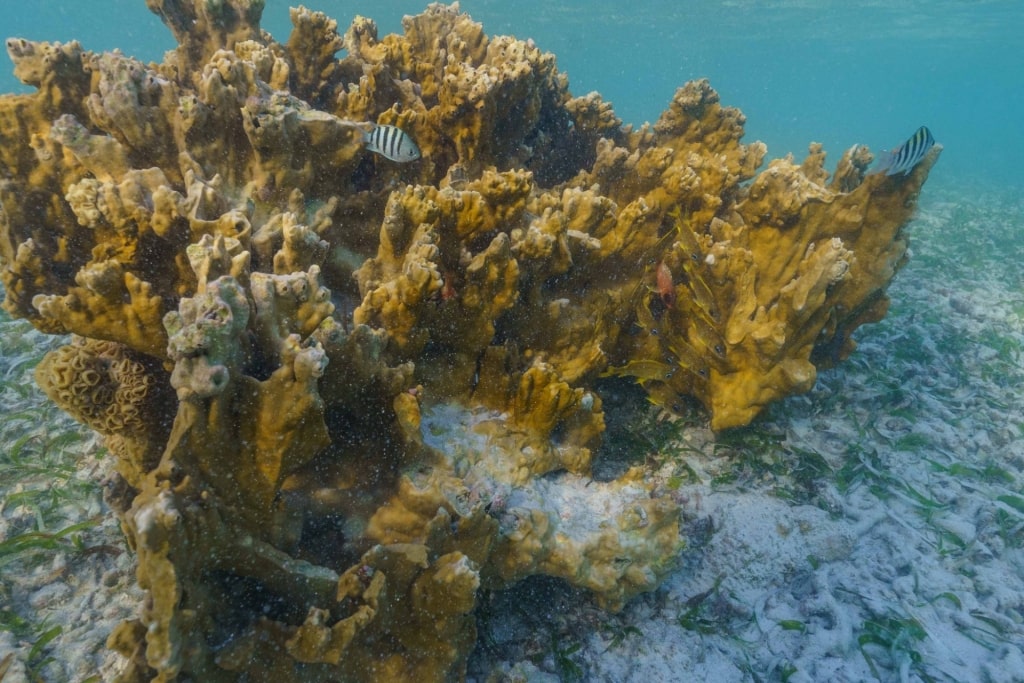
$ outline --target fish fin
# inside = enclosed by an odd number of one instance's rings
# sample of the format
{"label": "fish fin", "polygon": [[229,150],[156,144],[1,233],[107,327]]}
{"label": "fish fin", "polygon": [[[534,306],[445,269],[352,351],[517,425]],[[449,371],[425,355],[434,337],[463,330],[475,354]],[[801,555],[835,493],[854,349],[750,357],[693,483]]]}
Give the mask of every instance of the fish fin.
{"label": "fish fin", "polygon": [[353,126],[360,134],[363,142],[368,142],[370,135],[377,126],[377,124],[373,122],[352,122]]}
{"label": "fish fin", "polygon": [[896,158],[899,149],[895,150],[896,151],[881,150],[873,167],[870,172],[872,174],[880,174],[885,173],[890,176],[888,172],[892,167],[892,165]]}

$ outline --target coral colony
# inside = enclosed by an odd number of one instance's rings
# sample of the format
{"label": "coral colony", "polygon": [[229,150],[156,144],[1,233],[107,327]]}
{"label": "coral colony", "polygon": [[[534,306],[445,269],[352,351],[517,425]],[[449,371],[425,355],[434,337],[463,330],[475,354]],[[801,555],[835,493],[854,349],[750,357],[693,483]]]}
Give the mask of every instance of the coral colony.
{"label": "coral colony", "polygon": [[358,16],[344,34],[322,13],[292,9],[293,34],[281,44],[259,29],[263,0],[147,0],[180,44],[160,65],[68,44],[7,41],[17,77],[37,91],[0,97],[0,245],[7,310],[47,333],[72,335],[38,367],[37,381],[59,406],[103,435],[118,464],[108,492],[138,559],[138,582],[148,595],[138,618],[120,625],[108,643],[132,661],[120,680],[426,681],[460,677],[476,637],[473,612],[479,591],[543,573],[585,588],[608,610],[659,584],[681,546],[678,507],[652,493],[639,467],[607,483],[589,479],[591,455],[605,427],[601,389],[611,374],[635,379],[654,402],[672,411],[685,396],[702,403],[715,430],[746,424],[769,402],[811,388],[818,368],[849,355],[853,329],[885,315],[885,288],[906,257],[905,225],[939,147],[905,175],[868,174],[871,153],[855,146],[829,177],[818,145],[801,165],[782,158],[758,173],[766,151],[762,143],[741,144],[744,117],[701,80],[682,86],[656,124],[631,131],[595,93],[574,98],[552,55],[512,37],[490,37],[456,6],[435,5],[404,21],[404,34],[379,38],[373,21]]}

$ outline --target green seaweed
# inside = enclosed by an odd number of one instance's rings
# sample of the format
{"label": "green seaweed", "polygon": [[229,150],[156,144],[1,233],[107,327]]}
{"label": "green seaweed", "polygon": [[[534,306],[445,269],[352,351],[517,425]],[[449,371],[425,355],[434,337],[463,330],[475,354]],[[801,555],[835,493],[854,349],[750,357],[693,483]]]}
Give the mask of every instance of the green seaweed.
{"label": "green seaweed", "polygon": [[605,622],[600,625],[600,630],[606,634],[609,639],[609,643],[601,653],[607,652],[620,646],[628,637],[633,636],[643,637],[640,629],[632,625],[621,625]]}
{"label": "green seaweed", "polygon": [[5,631],[11,633],[16,639],[22,639],[33,632],[33,624],[12,610],[0,608],[0,631]]}
{"label": "green seaweed", "polygon": [[916,432],[912,432],[896,439],[892,447],[899,451],[904,451],[917,452],[927,447],[931,446],[932,439],[924,434]]}
{"label": "green seaweed", "polygon": [[861,653],[876,679],[880,680],[884,678],[877,665],[878,650],[888,657],[891,669],[899,669],[909,658],[909,664],[924,681],[934,680],[922,670],[923,657],[915,646],[927,637],[927,633],[917,618],[885,615],[865,622],[861,626],[857,641]]}
{"label": "green seaweed", "polygon": [[807,627],[804,622],[797,620],[790,620],[781,620],[777,623],[783,630],[792,631],[803,633],[807,632]]}
{"label": "green seaweed", "polygon": [[80,552],[85,550],[84,542],[80,538],[78,532],[89,530],[95,527],[100,521],[101,517],[95,517],[88,520],[70,525],[56,532],[35,531],[25,532],[15,535],[0,543],[0,566],[7,564],[14,559],[24,555],[40,551],[73,550]]}
{"label": "green seaweed", "polygon": [[563,683],[575,683],[584,679],[584,670],[574,656],[577,656],[582,647],[582,643],[575,641],[565,645],[557,633],[553,629],[549,635],[549,648],[547,652],[541,652],[534,655],[529,658],[535,666],[541,667],[548,654],[552,657],[556,675]]}
{"label": "green seaweed", "polygon": [[996,500],[1014,509],[1023,514],[1024,514],[1024,497],[1007,494],[1003,495],[997,496]]}
{"label": "green seaweed", "polygon": [[1014,548],[1024,547],[1024,524],[1021,519],[1020,515],[1015,512],[1012,513],[1003,508],[998,508],[995,512],[994,518],[1000,530],[999,535],[1007,547]]}
{"label": "green seaweed", "polygon": [[552,632],[550,644],[555,664],[556,672],[560,680],[565,682],[580,681],[584,679],[584,673],[582,668],[573,657],[582,647],[582,643],[574,642],[562,647],[560,639]]}
{"label": "green seaweed", "polygon": [[1011,484],[1015,483],[1015,477],[1006,469],[990,461],[985,461],[983,468],[960,462],[956,462],[946,465],[929,458],[924,458],[933,471],[944,473],[957,478],[965,478],[983,481],[989,483]]}
{"label": "green seaweed", "polygon": [[940,600],[945,600],[950,602],[958,608],[956,609],[962,609],[962,603],[956,594],[948,590],[937,595],[929,601],[930,604],[934,604]]}
{"label": "green seaweed", "polygon": [[724,573],[716,578],[711,588],[688,599],[685,603],[685,608],[677,617],[677,623],[686,630],[705,635],[720,633],[726,625],[721,615],[715,614],[708,603],[708,598],[716,593],[725,577]]}
{"label": "green seaweed", "polygon": [[38,669],[53,660],[50,658],[43,658],[44,651],[49,644],[63,632],[63,627],[59,625],[50,628],[40,634],[33,644],[28,654],[29,669]]}

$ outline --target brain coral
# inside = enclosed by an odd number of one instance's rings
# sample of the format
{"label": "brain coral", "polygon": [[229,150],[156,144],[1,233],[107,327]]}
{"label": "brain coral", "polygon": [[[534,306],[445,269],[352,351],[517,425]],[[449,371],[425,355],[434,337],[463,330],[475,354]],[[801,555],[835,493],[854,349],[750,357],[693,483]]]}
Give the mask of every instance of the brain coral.
{"label": "brain coral", "polygon": [[[817,368],[852,353],[851,331],[885,314],[885,288],[906,257],[905,224],[939,147],[905,177],[867,173],[871,153],[859,146],[844,154],[831,178],[816,145],[803,163],[777,159],[761,170],[765,145],[742,143],[744,117],[702,80],[680,87],[657,123],[631,130],[597,94],[574,97],[553,58],[529,41],[489,36],[456,6],[435,5],[403,22],[404,34],[379,37],[374,22],[358,16],[344,33],[322,13],[292,9],[293,34],[281,44],[259,28],[262,0],[147,0],[180,45],[158,65],[68,44],[8,40],[16,75],[36,91],[0,97],[0,246],[5,309],[47,332],[77,335],[39,365],[38,380],[58,405],[108,438],[129,492],[121,514],[147,598],[138,619],[122,624],[108,642],[131,661],[120,680],[427,681],[460,677],[475,639],[474,609],[480,592],[543,573],[588,589],[609,610],[658,585],[683,542],[676,504],[655,495],[639,467],[612,481],[592,481],[591,464],[604,432],[608,375],[630,377],[669,411],[685,396],[701,401],[715,430],[746,424],[769,402],[812,386]],[[400,165],[366,148],[364,136],[375,124],[396,126],[420,146],[422,159]]]}
{"label": "brain coral", "polygon": [[153,424],[153,415],[166,414],[168,405],[158,384],[164,377],[160,370],[117,343],[73,336],[72,342],[47,354],[36,368],[36,380],[45,393],[71,416],[103,435],[109,448],[116,454],[124,477],[134,484],[140,484],[143,474],[156,464],[170,425],[162,429]]}

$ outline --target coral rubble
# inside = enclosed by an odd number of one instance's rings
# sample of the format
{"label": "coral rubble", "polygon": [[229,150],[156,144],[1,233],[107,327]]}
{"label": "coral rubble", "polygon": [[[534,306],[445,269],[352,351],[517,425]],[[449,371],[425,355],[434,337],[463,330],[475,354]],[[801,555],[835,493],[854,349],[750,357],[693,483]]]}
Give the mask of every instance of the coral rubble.
{"label": "coral rubble", "polygon": [[[863,147],[847,151],[830,179],[817,146],[802,164],[779,159],[760,172],[765,146],[742,143],[744,116],[721,104],[706,80],[688,83],[654,125],[632,130],[595,94],[573,98],[553,59],[529,41],[489,36],[456,7],[436,5],[404,21],[404,34],[379,37],[373,21],[358,16],[344,34],[324,14],[293,8],[291,37],[281,44],[259,29],[262,0],[146,0],[180,43],[159,65],[67,44],[8,40],[16,75],[36,92],[0,97],[0,251],[6,310],[47,332],[74,335],[39,365],[37,380],[58,405],[106,437],[123,480],[117,506],[149,597],[138,618],[112,633],[109,643],[132,661],[122,680],[425,681],[459,677],[475,639],[473,612],[479,593],[540,573],[585,587],[610,610],[659,584],[681,543],[676,505],[653,495],[638,469],[610,482],[590,482],[590,461],[604,429],[603,376],[631,376],[669,410],[684,396],[700,400],[716,429],[746,424],[769,402],[812,386],[817,367],[848,356],[854,328],[885,315],[885,288],[907,255],[903,227],[939,148],[906,178],[866,174],[871,157]],[[400,166],[364,149],[364,132],[375,123],[399,126],[422,149],[422,160]]]}

